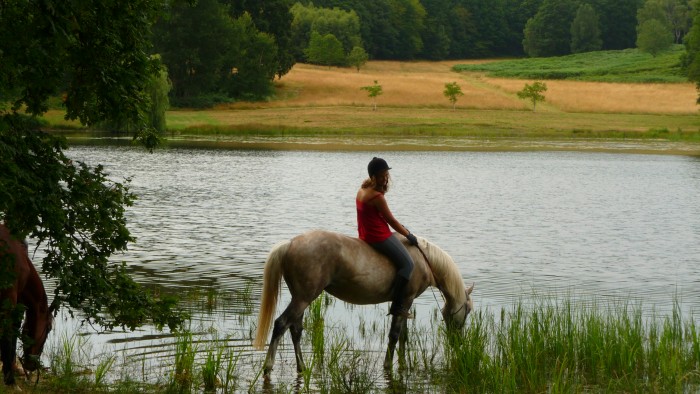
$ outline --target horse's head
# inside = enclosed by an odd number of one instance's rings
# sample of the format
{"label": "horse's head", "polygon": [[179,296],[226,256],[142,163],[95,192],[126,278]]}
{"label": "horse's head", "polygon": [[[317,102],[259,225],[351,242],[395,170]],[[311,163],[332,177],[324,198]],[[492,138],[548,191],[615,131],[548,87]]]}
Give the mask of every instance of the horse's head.
{"label": "horse's head", "polygon": [[47,309],[45,313],[40,313],[36,316],[32,317],[28,316],[22,328],[23,347],[24,351],[21,361],[24,369],[28,371],[36,371],[40,366],[40,358],[49,333],[51,331],[53,322],[53,306]]}
{"label": "horse's head", "polygon": [[465,325],[466,318],[473,308],[473,303],[471,298],[471,294],[474,288],[474,283],[469,288],[465,289],[465,301],[461,304],[455,304],[449,309],[447,305],[443,308],[442,312],[444,320],[448,328],[460,329]]}

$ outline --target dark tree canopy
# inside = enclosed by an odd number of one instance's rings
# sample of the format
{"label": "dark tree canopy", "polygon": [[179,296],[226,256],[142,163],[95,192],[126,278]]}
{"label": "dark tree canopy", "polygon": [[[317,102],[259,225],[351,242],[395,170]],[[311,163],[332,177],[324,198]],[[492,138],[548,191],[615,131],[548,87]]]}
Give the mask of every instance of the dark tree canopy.
{"label": "dark tree canopy", "polygon": [[[126,226],[124,210],[134,201],[127,184],[111,181],[100,166],[93,168],[64,156],[65,141],[42,132],[34,116],[46,112],[49,97],[62,96],[68,118],[90,125],[105,121],[124,121],[134,125],[136,135],[152,149],[158,140],[145,115],[149,106],[149,95],[145,89],[150,78],[160,72],[159,60],[150,56],[149,31],[161,12],[162,2],[157,0],[136,0],[122,3],[98,1],[45,0],[2,2],[0,9],[0,39],[3,43],[0,59],[0,97],[3,101],[0,112],[0,222],[4,222],[17,237],[33,236],[47,255],[41,263],[42,273],[55,281],[53,305],[80,312],[87,321],[107,327],[121,326],[132,329],[150,320],[159,326],[178,327],[184,316],[173,309],[176,301],[166,297],[158,299],[143,289],[128,276],[123,265],[112,263],[109,258],[116,252],[123,251],[132,238]],[[8,277],[1,277],[0,286],[9,286]]]}
{"label": "dark tree canopy", "polygon": [[599,19],[593,7],[588,4],[581,4],[571,25],[571,53],[577,53],[595,51],[602,49],[602,40],[600,36]]}
{"label": "dark tree canopy", "polygon": [[537,14],[527,22],[525,29],[525,36],[523,42],[523,46],[526,53],[530,56],[537,57],[556,56],[570,54],[571,32],[571,25],[575,15],[576,9],[576,5],[573,0],[544,0],[538,10]]}

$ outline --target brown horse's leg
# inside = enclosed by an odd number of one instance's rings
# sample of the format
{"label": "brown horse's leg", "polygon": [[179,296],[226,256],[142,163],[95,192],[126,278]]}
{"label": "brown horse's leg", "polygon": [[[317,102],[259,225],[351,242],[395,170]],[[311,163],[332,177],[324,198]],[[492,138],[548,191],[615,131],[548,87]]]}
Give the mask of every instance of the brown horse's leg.
{"label": "brown horse's leg", "polygon": [[[273,368],[277,348],[282,337],[286,330],[295,324],[301,324],[304,311],[309,303],[298,302],[293,299],[285,310],[275,321],[268,351],[263,367],[264,375],[267,377]],[[298,344],[295,339],[295,335],[292,331],[292,339],[294,343],[297,360],[297,369],[304,369],[303,360],[301,360],[301,352],[298,348]],[[299,339],[301,335],[300,327],[297,331]]]}
{"label": "brown horse's leg", "polygon": [[15,361],[16,353],[16,338],[12,339],[3,337],[0,341],[0,355],[2,359],[3,368],[2,366],[3,378],[5,385],[13,385],[15,381],[13,366]]}
{"label": "brown horse's leg", "polygon": [[393,365],[393,356],[395,351],[396,345],[400,336],[404,324],[405,318],[400,314],[392,315],[392,320],[390,329],[389,334],[389,341],[384,363],[384,369],[391,369]]}
{"label": "brown horse's leg", "polygon": [[19,332],[20,322],[12,322],[9,332],[6,332],[0,339],[0,358],[3,365],[2,369],[4,382],[7,385],[15,385],[15,380],[14,369],[16,356],[17,336],[17,332]]}

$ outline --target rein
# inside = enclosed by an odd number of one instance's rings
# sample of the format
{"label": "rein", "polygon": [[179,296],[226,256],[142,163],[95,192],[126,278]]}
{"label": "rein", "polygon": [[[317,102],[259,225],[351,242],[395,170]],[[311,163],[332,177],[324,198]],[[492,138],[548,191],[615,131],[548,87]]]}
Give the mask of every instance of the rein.
{"label": "rein", "polygon": [[[443,302],[446,302],[442,293],[443,291],[438,283],[431,263],[427,256],[421,247],[417,244],[415,245],[425,260],[430,270],[434,280],[436,286],[441,293],[441,297],[443,298]],[[460,312],[464,308],[466,304],[462,304],[454,313],[450,313],[451,316],[453,316]],[[435,300],[439,308],[439,302],[436,297],[434,291],[432,291]]]}

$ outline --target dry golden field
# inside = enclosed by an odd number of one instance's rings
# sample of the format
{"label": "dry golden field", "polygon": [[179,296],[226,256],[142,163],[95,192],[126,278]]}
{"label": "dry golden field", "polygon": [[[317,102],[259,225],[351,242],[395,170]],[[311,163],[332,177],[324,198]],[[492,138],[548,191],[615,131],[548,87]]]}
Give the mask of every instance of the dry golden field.
{"label": "dry golden field", "polygon": [[[458,82],[464,94],[457,102],[457,108],[464,109],[525,110],[530,108],[528,104],[517,98],[516,92],[532,81],[490,78],[479,74],[454,73],[450,68],[455,64],[463,64],[469,61],[413,62],[371,61],[358,73],[355,69],[322,67],[304,64],[298,64],[277,82],[278,98],[266,104],[254,104],[240,103],[227,108],[240,109],[253,107],[326,106],[371,106],[371,101],[360,87],[372,85],[375,80],[383,87],[383,93],[377,100],[378,106],[450,108],[451,104],[443,95],[444,85],[449,82]],[[544,111],[655,114],[696,114],[698,110],[696,103],[697,93],[693,84],[638,84],[561,81],[551,80],[547,83],[546,102],[537,110]]]}

